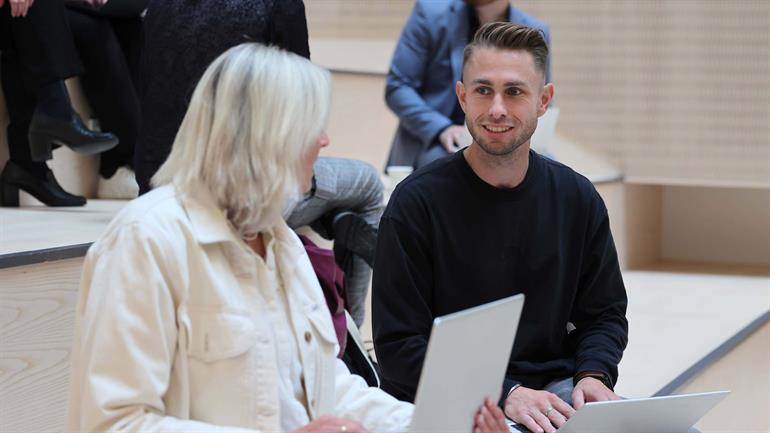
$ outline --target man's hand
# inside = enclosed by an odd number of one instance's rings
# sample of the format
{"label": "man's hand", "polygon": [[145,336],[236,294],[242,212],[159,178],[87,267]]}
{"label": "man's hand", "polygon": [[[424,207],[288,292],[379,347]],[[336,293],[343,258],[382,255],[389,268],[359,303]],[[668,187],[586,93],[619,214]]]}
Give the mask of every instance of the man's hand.
{"label": "man's hand", "polygon": [[460,145],[462,137],[465,131],[465,126],[461,125],[452,125],[443,130],[438,137],[440,142],[445,149],[449,154],[454,153],[460,149],[459,145]]}
{"label": "man's hand", "polygon": [[608,388],[598,379],[591,377],[585,377],[578,382],[575,386],[572,395],[573,404],[576,410],[582,408],[586,402],[591,402],[615,400],[621,399],[618,395]]}
{"label": "man's hand", "polygon": [[[28,11],[32,6],[35,0],[9,0],[10,5],[11,9],[11,17],[25,17]],[[0,1],[0,7],[4,4]]]}
{"label": "man's hand", "polygon": [[474,424],[473,433],[508,433],[509,429],[506,422],[505,417],[501,409],[494,403],[490,400],[488,398],[478,411],[474,419]]}
{"label": "man's hand", "polygon": [[560,427],[574,414],[575,410],[553,393],[522,387],[517,387],[507,398],[505,402],[505,414],[515,422],[524,426],[534,433],[553,433]]}
{"label": "man's hand", "polygon": [[353,421],[340,418],[328,414],[321,416],[302,428],[294,430],[290,433],[369,433],[369,431],[359,424]]}

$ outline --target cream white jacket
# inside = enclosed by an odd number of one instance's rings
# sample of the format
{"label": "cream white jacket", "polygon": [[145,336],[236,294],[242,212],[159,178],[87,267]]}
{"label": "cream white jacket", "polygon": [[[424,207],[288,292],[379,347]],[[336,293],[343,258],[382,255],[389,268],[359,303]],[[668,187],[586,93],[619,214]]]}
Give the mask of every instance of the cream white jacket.
{"label": "cream white jacket", "polygon": [[[281,430],[277,361],[267,312],[276,305],[265,301],[257,276],[256,256],[239,238],[209,195],[202,191],[189,196],[179,193],[171,186],[164,186],[128,204],[112,221],[99,241],[91,247],[85,260],[76,316],[76,333],[73,347],[70,397],[65,431],[185,432],[246,431],[277,432]],[[318,281],[299,238],[283,223],[273,229],[276,267],[292,312],[290,323],[297,338],[310,419],[328,413],[354,420],[374,431],[407,430],[413,406],[396,400],[377,388],[368,388],[362,379],[349,373],[344,364],[335,357],[338,349],[335,333]]]}

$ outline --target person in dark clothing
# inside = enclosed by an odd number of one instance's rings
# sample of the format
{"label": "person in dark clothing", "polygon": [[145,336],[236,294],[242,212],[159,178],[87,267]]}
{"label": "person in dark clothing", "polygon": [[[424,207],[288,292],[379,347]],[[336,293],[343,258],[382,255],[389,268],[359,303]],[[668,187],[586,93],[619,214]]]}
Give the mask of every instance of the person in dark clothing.
{"label": "person in dark clothing", "polygon": [[493,23],[482,26],[464,53],[463,81],[456,83],[456,92],[474,142],[468,148],[419,169],[396,188],[381,220],[374,270],[372,307],[375,348],[386,389],[399,399],[414,400],[433,318],[519,293],[526,295],[523,313],[502,389],[501,406],[522,431],[554,431],[585,402],[618,399],[612,390],[617,378],[617,367],[627,343],[626,294],[604,204],[591,182],[571,169],[529,150],[530,138],[553,96],[554,84],[544,82],[548,48],[540,30],[509,23]]}
{"label": "person in dark clothing", "polygon": [[[548,25],[518,8],[509,0],[417,0],[399,38],[386,78],[385,100],[389,108],[400,120],[391,145],[387,166],[402,165],[419,168],[437,159],[455,152],[467,144],[464,123],[465,116],[455,98],[453,86],[462,76],[462,52],[480,26],[489,22],[502,21],[517,23],[541,29],[548,43],[550,33]],[[546,80],[550,82],[550,70],[546,64]]]}
{"label": "person in dark clothing", "polygon": [[28,3],[21,14],[13,7],[0,1],[0,63],[3,92],[6,97],[10,122],[7,131],[10,158],[0,175],[0,205],[14,207],[19,206],[19,190],[26,191],[48,206],[83,206],[86,201],[84,197],[70,194],[59,185],[45,161],[52,157],[51,150],[54,144],[63,144],[80,153],[93,154],[111,149],[118,144],[118,138],[112,134],[88,130],[72,107],[64,80],[82,73],[83,69],[67,20],[64,5],[61,0]]}
{"label": "person in dark clothing", "polygon": [[140,97],[142,113],[142,126],[135,154],[136,177],[142,194],[149,191],[151,178],[166,159],[186,111],[192,92],[204,71],[213,60],[229,48],[245,42],[257,42],[274,45],[306,58],[310,57],[307,27],[304,6],[301,0],[260,0],[256,1],[216,0],[203,0],[192,3],[182,0],[153,0],[148,3],[145,19],[145,44],[142,62]]}
{"label": "person in dark clothing", "polygon": [[68,3],[67,16],[78,53],[84,68],[80,80],[85,96],[99,121],[102,130],[114,133],[119,139],[119,144],[114,148],[100,154],[98,198],[131,199],[136,197],[138,192],[133,169],[134,150],[139,130],[141,115],[136,86],[138,79],[143,41],[143,24],[141,16],[108,17],[83,7],[73,7]]}

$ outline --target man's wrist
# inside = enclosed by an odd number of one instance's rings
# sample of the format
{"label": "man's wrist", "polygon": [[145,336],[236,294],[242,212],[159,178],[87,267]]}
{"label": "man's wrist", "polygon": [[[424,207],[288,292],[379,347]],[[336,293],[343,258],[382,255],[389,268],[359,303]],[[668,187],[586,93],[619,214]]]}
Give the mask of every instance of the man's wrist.
{"label": "man's wrist", "polygon": [[573,379],[573,386],[576,386],[580,380],[588,377],[596,379],[603,383],[608,389],[613,390],[613,384],[610,378],[607,374],[597,371],[583,371],[576,374]]}
{"label": "man's wrist", "polygon": [[511,387],[507,394],[506,399],[511,395],[514,391],[522,386],[522,384],[518,383],[520,384],[516,384]]}

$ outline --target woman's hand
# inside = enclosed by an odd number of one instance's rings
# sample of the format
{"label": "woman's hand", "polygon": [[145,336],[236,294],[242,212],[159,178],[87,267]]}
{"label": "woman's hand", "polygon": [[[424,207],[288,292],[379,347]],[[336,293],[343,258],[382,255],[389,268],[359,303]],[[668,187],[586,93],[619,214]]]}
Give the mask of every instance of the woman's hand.
{"label": "woman's hand", "polygon": [[[25,17],[28,11],[32,6],[35,0],[8,0],[11,8],[11,17]],[[0,7],[2,7],[5,1],[0,0]]]}
{"label": "woman's hand", "polygon": [[289,433],[371,433],[359,424],[353,421],[340,418],[330,415],[323,415],[304,427],[295,430]]}
{"label": "woman's hand", "polygon": [[508,427],[502,410],[495,404],[491,400],[487,399],[475,416],[473,433],[507,433],[510,431]]}

